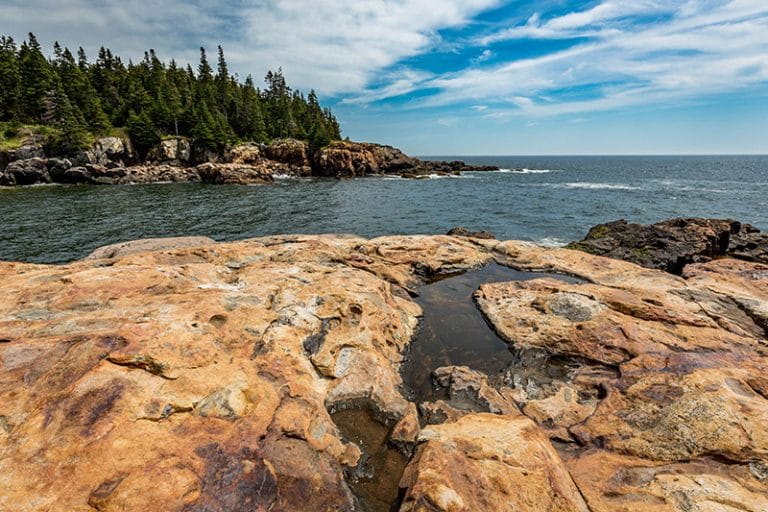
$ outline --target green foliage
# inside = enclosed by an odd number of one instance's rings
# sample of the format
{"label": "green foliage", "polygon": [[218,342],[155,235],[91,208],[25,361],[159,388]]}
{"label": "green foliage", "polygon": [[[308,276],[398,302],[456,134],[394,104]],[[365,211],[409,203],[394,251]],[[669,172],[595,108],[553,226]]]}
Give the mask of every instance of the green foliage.
{"label": "green foliage", "polygon": [[[218,65],[215,73],[208,61],[205,49],[201,48],[197,74],[189,65],[179,68],[174,60],[166,64],[150,49],[142,61],[125,63],[108,49],[102,47],[95,62],[89,63],[84,50],[80,47],[75,54],[55,43],[52,60],[46,59],[34,35],[29,33],[29,38],[19,48],[11,38],[0,36],[0,122],[34,125],[42,124],[49,128],[48,138],[52,146],[70,150],[81,146],[91,133],[106,134],[114,131],[116,127],[124,127],[141,155],[165,136],[190,137],[196,149],[220,151],[228,144],[243,140],[265,142],[275,138],[289,137],[307,140],[316,149],[341,138],[338,122],[329,109],[322,109],[314,90],[306,97],[288,86],[281,70],[267,72],[265,90],[258,89],[250,76],[243,82],[230,75],[223,48],[218,47]],[[2,137],[0,143],[9,144],[13,137]]]}
{"label": "green foliage", "polygon": [[136,150],[142,158],[145,157],[150,148],[161,140],[161,136],[151,119],[146,111],[137,114],[131,110],[127,121],[126,130]]}

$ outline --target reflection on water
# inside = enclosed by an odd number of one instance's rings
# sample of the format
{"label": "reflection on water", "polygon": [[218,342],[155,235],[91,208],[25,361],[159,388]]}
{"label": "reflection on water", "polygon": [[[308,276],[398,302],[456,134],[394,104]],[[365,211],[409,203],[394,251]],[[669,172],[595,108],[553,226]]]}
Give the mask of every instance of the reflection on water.
{"label": "reflection on water", "polygon": [[510,369],[519,369],[530,374],[533,369],[555,372],[551,377],[558,377],[557,372],[565,371],[542,351],[522,350],[512,346],[500,338],[487,322],[474,302],[473,295],[481,284],[552,277],[575,282],[575,279],[564,276],[531,272],[520,272],[493,262],[481,268],[425,285],[419,291],[420,295],[415,299],[423,308],[424,316],[420,323],[419,331],[411,343],[402,372],[406,394],[417,403],[442,398],[440,391],[433,386],[431,374],[437,368],[450,365],[467,366],[487,374],[494,380],[501,380],[512,373]]}

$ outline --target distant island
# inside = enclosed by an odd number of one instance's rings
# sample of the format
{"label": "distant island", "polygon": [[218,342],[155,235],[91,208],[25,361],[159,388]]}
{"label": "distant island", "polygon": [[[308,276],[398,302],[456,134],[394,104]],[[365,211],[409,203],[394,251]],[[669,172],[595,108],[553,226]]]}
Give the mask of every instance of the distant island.
{"label": "distant island", "polygon": [[218,64],[215,73],[202,47],[198,68],[160,61],[154,50],[146,51],[142,62],[125,62],[102,46],[95,63],[90,63],[82,46],[76,54],[55,42],[53,58],[47,59],[33,33],[19,47],[11,37],[0,37],[0,185],[10,186],[42,183],[109,184],[161,182],[250,183],[270,182],[275,174],[349,177],[392,172],[407,177],[457,173],[468,170],[488,170],[496,167],[472,167],[460,162],[427,162],[412,158],[389,146],[343,140],[339,124],[330,109],[321,107],[314,89],[306,95],[288,86],[281,70],[267,72],[264,89],[257,88],[250,74],[243,82],[230,74],[222,47],[218,46]]}

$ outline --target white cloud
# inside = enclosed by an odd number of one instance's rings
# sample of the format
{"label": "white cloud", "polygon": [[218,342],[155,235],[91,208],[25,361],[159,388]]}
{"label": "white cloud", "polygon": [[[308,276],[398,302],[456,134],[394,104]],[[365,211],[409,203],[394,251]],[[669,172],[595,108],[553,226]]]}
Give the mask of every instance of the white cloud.
{"label": "white cloud", "polygon": [[[670,2],[622,2],[606,1],[587,11],[572,13],[546,21],[534,14],[524,26],[502,31],[486,40],[536,37],[562,38],[589,35],[591,41],[535,58],[521,59],[481,69],[474,67],[428,80],[422,86],[440,89],[438,93],[418,104],[424,106],[444,105],[469,101],[476,103],[511,103],[510,109],[532,116],[571,114],[687,99],[743,89],[768,82],[768,3],[763,0],[748,0],[688,2],[679,0]],[[671,9],[665,20],[649,24],[629,23],[628,16],[660,13],[659,9]],[[566,88],[574,94],[570,99],[562,93]]]}
{"label": "white cloud", "polygon": [[[261,78],[268,70],[282,66],[289,83],[303,89],[312,87],[325,94],[360,92],[376,79],[378,73],[405,58],[419,54],[439,42],[438,29],[466,24],[477,13],[499,3],[499,0],[233,0],[226,2],[204,2],[200,0],[4,0],[0,5],[0,32],[20,39],[33,30],[48,48],[55,38],[70,47],[84,46],[92,57],[102,44],[119,54],[139,60],[147,48],[155,48],[163,58],[196,63],[199,45],[205,45],[213,55],[217,44],[223,44],[231,70]],[[389,88],[389,94],[409,90],[405,83]]]}

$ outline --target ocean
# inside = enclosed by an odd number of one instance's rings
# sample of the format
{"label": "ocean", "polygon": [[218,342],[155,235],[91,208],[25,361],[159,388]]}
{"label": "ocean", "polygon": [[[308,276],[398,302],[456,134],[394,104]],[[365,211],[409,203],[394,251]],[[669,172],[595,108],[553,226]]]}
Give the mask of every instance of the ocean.
{"label": "ocean", "polygon": [[346,180],[323,178],[283,178],[270,185],[246,186],[217,186],[193,184],[164,184],[104,187],[51,185],[0,189],[0,260],[57,263],[81,258],[97,247],[121,241],[152,237],[203,235],[222,241],[285,233],[349,233],[370,237],[393,234],[441,234],[456,226],[489,230],[500,239],[532,240],[549,246],[580,239],[592,225],[621,218],[646,223],[677,216],[733,218],[768,230],[768,156],[566,156],[546,157],[494,156],[480,157],[438,156],[431,159],[462,160],[472,164],[498,165],[503,171],[467,173],[461,176],[412,180],[395,177],[375,177]]}

